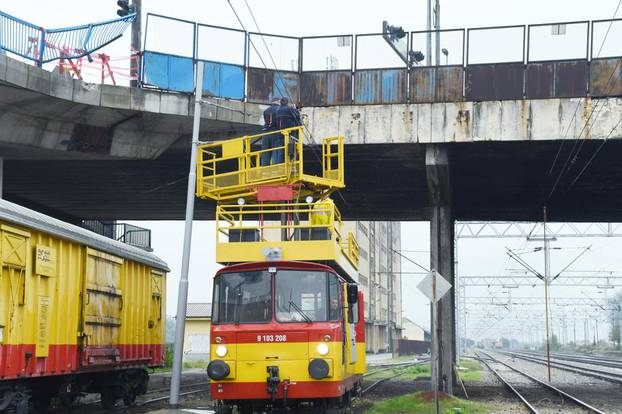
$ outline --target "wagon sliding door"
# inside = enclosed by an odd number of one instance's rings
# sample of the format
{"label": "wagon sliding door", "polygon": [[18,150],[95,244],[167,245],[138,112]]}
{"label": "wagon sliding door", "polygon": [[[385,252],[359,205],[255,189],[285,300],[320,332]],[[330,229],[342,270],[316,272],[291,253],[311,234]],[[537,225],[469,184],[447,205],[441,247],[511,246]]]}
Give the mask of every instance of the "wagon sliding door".
{"label": "wagon sliding door", "polygon": [[117,257],[91,249],[87,248],[85,283],[83,294],[83,318],[82,365],[89,366],[116,364],[120,362],[119,335],[121,324],[121,314],[123,307],[123,299],[121,287],[121,281],[123,260]]}

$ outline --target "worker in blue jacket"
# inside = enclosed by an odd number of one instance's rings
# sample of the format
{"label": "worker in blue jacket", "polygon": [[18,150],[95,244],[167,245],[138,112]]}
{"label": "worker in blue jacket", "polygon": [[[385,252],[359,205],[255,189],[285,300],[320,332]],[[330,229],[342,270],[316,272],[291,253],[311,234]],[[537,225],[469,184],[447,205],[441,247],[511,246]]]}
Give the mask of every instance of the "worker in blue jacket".
{"label": "worker in blue jacket", "polygon": [[[282,97],[277,112],[277,117],[278,129],[284,129],[302,125],[300,113],[294,106],[289,106],[289,101],[286,97]],[[298,131],[292,131],[290,134],[290,147],[295,149],[295,144],[298,139]],[[285,153],[281,152],[276,157],[283,162]],[[282,135],[277,138],[280,146],[283,146],[283,137]],[[291,157],[293,156],[292,151],[289,151]]]}
{"label": "worker in blue jacket", "polygon": [[[261,149],[266,151],[261,153],[261,166],[266,166],[279,163],[278,158],[278,150],[267,151],[278,146],[279,137],[281,137],[280,141],[283,142],[282,135],[278,134],[270,134],[262,137],[261,142]],[[280,106],[280,97],[273,97],[271,104],[263,113],[264,121],[264,125],[262,129],[263,132],[276,131],[279,129],[277,119],[277,112]],[[281,163],[283,162],[283,158],[281,155]]]}

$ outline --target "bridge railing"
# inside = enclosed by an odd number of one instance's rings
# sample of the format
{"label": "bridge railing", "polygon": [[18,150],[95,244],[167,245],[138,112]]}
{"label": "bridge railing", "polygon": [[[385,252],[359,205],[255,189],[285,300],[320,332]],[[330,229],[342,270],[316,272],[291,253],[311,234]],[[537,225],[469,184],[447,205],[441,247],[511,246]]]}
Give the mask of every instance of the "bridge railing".
{"label": "bridge railing", "polygon": [[136,14],[131,14],[127,16],[107,21],[60,29],[45,29],[0,11],[0,48],[26,59],[34,61],[40,66],[45,63],[55,60],[77,58],[88,55],[121,37],[129,24],[136,18]]}
{"label": "bridge railing", "polygon": [[[474,101],[622,95],[622,81],[619,68],[622,57],[622,48],[616,40],[622,33],[622,19],[611,20],[582,21],[409,32],[406,39],[408,51],[423,53],[423,61],[410,65],[401,60],[384,40],[381,33],[300,37],[256,33],[183,21],[195,31],[191,41],[192,51],[185,56],[160,51],[154,44],[145,42],[143,79],[145,86],[187,92],[193,91],[193,60],[207,61],[205,93],[210,96],[267,104],[273,96],[287,96],[291,101],[307,106],[386,104]],[[211,48],[207,58],[199,53],[204,35],[200,32],[207,29],[220,31],[210,44]],[[178,19],[148,14],[145,38],[157,27],[149,23],[150,18]],[[234,57],[222,58],[215,51],[219,50]],[[234,43],[223,39],[224,35],[237,38]],[[427,53],[426,42],[431,37],[431,52]],[[611,37],[603,44],[607,31]]]}
{"label": "bridge railing", "polygon": [[[566,22],[409,32],[406,38],[406,50],[412,53],[421,52],[424,56],[418,64],[408,64],[399,58],[379,33],[300,37],[248,32],[232,28],[210,25],[147,13],[139,79],[143,87],[187,93],[194,91],[194,64],[198,59],[205,62],[204,95],[266,104],[275,96],[286,96],[293,102],[308,106],[385,104],[531,99],[622,96],[622,44],[616,40],[622,38],[622,19]],[[107,21],[62,29],[47,30],[4,13],[0,12],[0,48],[41,65],[52,60],[76,58],[87,55],[120,37],[135,15]],[[429,34],[432,41],[430,54],[425,50]]]}

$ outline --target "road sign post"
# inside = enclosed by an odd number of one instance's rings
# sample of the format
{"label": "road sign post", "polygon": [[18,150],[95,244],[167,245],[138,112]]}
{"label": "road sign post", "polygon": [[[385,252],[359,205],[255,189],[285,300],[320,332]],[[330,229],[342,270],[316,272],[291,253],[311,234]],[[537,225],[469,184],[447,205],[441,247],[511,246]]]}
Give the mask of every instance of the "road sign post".
{"label": "road sign post", "polygon": [[[432,345],[433,353],[432,364],[434,364],[435,372],[439,372],[440,368],[439,363],[439,359],[441,352],[441,345],[438,318],[437,303],[443,296],[449,292],[452,286],[443,276],[433,269],[419,284],[417,287],[431,302],[432,332]],[[435,377],[436,376],[432,376],[432,384],[434,392],[436,413],[440,414],[439,391],[440,385]]]}

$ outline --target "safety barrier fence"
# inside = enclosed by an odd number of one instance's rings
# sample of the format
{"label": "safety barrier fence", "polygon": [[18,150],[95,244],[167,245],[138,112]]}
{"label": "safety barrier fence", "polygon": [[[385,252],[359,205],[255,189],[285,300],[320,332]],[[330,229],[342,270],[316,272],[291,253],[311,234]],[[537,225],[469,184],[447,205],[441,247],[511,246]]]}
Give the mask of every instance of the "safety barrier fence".
{"label": "safety barrier fence", "polygon": [[80,223],[82,227],[101,235],[136,247],[151,251],[151,230],[126,223],[120,223],[113,221],[89,220],[84,220]]}
{"label": "safety barrier fence", "polygon": [[[406,64],[379,33],[302,37],[296,37],[257,33],[181,20],[148,13],[144,44],[142,81],[144,86],[181,92],[192,92],[194,88],[194,61],[205,61],[204,95],[266,104],[275,96],[284,96],[304,106],[473,101],[595,96],[622,96],[622,45],[616,41],[622,34],[622,19],[489,27],[409,32],[404,39],[404,48],[412,54],[419,53],[423,55],[418,64]],[[171,41],[162,37],[163,28],[174,28],[189,46],[179,47],[181,40]],[[425,45],[430,39],[430,51]]]}
{"label": "safety barrier fence", "polygon": [[[251,32],[147,13],[145,34],[139,65],[139,79],[143,87],[189,93],[194,90],[194,64],[198,59],[204,62],[204,95],[266,104],[275,96],[284,96],[304,106],[316,106],[475,101],[512,99],[534,99],[589,96],[602,97],[622,95],[622,44],[616,40],[622,37],[622,19],[567,22],[406,32],[398,49],[386,43],[383,33],[297,37]],[[54,60],[63,60],[63,67],[76,74],[85,63],[65,65],[65,61],[91,55],[95,51],[119,38],[135,18],[134,14],[108,21],[60,29],[44,29],[0,11],[0,48],[41,65]],[[115,76],[108,56],[93,55],[101,69],[101,80]],[[407,63],[395,53],[397,49],[406,50],[408,56],[418,55],[417,64]]]}
{"label": "safety barrier fence", "polygon": [[216,211],[216,227],[217,243],[287,242],[292,241],[331,241],[337,244],[341,253],[354,267],[358,269],[359,257],[359,246],[353,233],[344,229],[344,224],[340,212],[334,204],[320,201],[316,203],[296,202],[270,202],[258,204],[227,205],[219,204]]}
{"label": "safety barrier fence", "polygon": [[132,14],[116,19],[72,27],[57,29],[47,29],[32,24],[0,11],[0,48],[26,59],[34,61],[39,66],[45,63],[61,59],[73,59],[88,55],[121,37],[123,33],[131,22],[135,20],[137,14]]}
{"label": "safety barrier fence", "polygon": [[[303,143],[304,131],[303,127],[293,127],[273,132],[260,133],[202,145],[198,147],[197,196],[217,200],[233,199],[255,195],[259,185],[293,185],[299,188],[300,198],[304,199],[309,194],[322,194],[326,196],[336,189],[344,187],[344,158],[343,137],[329,137],[321,139],[322,151],[321,165],[317,158],[305,159]],[[277,141],[264,146],[267,140]]]}

